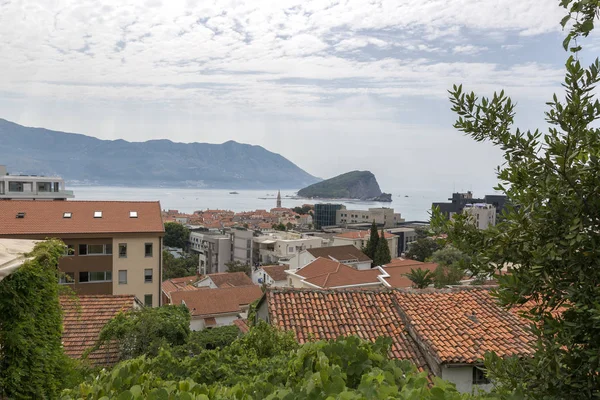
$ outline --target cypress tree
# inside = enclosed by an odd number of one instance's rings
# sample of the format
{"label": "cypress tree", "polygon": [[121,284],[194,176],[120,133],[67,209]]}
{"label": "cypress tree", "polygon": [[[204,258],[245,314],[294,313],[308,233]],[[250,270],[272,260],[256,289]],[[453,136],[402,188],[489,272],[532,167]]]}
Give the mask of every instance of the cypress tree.
{"label": "cypress tree", "polygon": [[379,238],[377,230],[377,226],[374,220],[373,221],[372,226],[370,232],[370,238],[369,238],[365,247],[363,251],[370,259],[374,260],[375,255],[379,239]]}
{"label": "cypress tree", "polygon": [[383,230],[382,228],[380,238],[379,238],[377,246],[373,260],[375,266],[379,266],[384,265],[391,262],[391,256],[389,246],[384,234]]}

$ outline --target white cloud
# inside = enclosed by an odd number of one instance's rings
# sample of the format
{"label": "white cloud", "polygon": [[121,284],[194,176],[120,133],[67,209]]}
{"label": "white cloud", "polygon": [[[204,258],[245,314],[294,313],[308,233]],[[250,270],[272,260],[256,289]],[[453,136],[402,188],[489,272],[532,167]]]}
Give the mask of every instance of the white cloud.
{"label": "white cloud", "polygon": [[452,51],[454,54],[471,55],[475,55],[487,50],[487,47],[483,46],[467,45],[459,45],[453,47]]}

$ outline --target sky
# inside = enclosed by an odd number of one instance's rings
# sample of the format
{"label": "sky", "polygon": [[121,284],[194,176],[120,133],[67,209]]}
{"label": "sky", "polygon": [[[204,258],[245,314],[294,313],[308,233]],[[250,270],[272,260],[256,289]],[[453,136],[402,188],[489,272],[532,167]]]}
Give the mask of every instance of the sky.
{"label": "sky", "polygon": [[[384,191],[393,189],[490,190],[496,184],[495,167],[502,163],[502,153],[488,143],[477,143],[455,130],[447,91],[456,83],[487,97],[502,88],[517,102],[517,123],[521,129],[543,128],[545,104],[555,92],[560,94],[567,54],[561,47],[565,34],[558,25],[564,13],[556,0],[191,0],[102,1],[76,0],[0,0],[0,117],[24,125],[86,134],[104,139],[137,141],[164,138],[179,142],[221,143],[230,140],[259,145],[281,154],[316,177],[328,178],[354,169],[373,171]],[[600,45],[594,36],[581,61],[591,62]]]}

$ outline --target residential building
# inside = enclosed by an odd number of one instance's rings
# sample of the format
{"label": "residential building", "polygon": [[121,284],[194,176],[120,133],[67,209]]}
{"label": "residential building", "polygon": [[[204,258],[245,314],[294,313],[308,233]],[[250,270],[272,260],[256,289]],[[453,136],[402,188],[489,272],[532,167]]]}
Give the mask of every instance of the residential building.
{"label": "residential building", "polygon": [[473,198],[473,193],[469,191],[465,193],[453,193],[451,198],[448,199],[451,203],[439,202],[434,202],[431,207],[439,207],[441,212],[447,217],[450,218],[455,214],[462,213],[465,206],[469,204],[483,203],[484,204],[490,204],[496,208],[497,217],[501,214],[507,202],[507,197],[504,195],[486,195],[483,199]]}
{"label": "residential building", "polygon": [[172,304],[172,299],[171,294],[175,292],[182,291],[198,290],[198,287],[192,285],[202,277],[199,275],[194,275],[185,277],[174,278],[163,281],[161,285],[162,295],[162,305]]}
{"label": "residential building", "polygon": [[469,215],[472,222],[477,228],[482,230],[487,228],[496,224],[496,208],[490,204],[480,203],[474,204],[467,204],[463,209],[463,213]]}
{"label": "residential building", "polygon": [[269,266],[255,267],[252,276],[252,281],[256,284],[261,285],[265,285],[269,287],[284,287],[288,286],[288,282],[287,275],[285,272],[289,267],[286,265],[277,265],[273,266]]}
{"label": "residential building", "polygon": [[300,344],[315,340],[330,340],[341,336],[356,335],[369,341],[384,336],[391,338],[390,356],[396,359],[406,359],[412,361],[418,369],[454,383],[458,391],[468,394],[477,389],[488,390],[493,386],[485,376],[483,362],[486,351],[494,351],[499,357],[531,357],[535,351],[535,336],[530,332],[528,323],[500,306],[487,289],[469,288],[434,290],[391,289],[387,290],[345,290],[289,289],[268,289],[257,305],[257,319],[262,319],[284,331],[292,330]]}
{"label": "residential building", "polygon": [[14,200],[66,200],[74,197],[73,192],[65,189],[65,183],[62,178],[53,176],[21,175],[9,175],[5,166],[0,164],[0,199]]}
{"label": "residential building", "polygon": [[344,205],[340,204],[322,203],[317,203],[314,207],[314,215],[313,219],[315,227],[319,228],[336,225],[336,215],[338,210],[347,209]]}
{"label": "residential building", "polygon": [[199,263],[198,272],[203,275],[227,271],[227,267],[225,264],[232,261],[232,244],[231,237],[220,232],[206,231],[198,231],[196,232],[191,232],[189,240],[190,244],[190,249],[194,254],[198,254],[199,258]]}
{"label": "residential building", "polygon": [[403,227],[401,228],[386,229],[385,231],[394,235],[398,236],[397,245],[397,255],[400,256],[404,253],[408,251],[410,244],[417,240],[417,236],[416,232],[414,228]]}
{"label": "residential building", "polygon": [[370,224],[374,221],[379,226],[387,228],[393,227],[404,221],[401,217],[401,213],[394,213],[394,209],[383,207],[378,208],[370,208],[367,210],[351,210],[341,209],[336,211],[336,225],[343,226],[353,224]]}
{"label": "residential building", "polygon": [[438,264],[434,263],[426,263],[408,259],[394,259],[389,263],[381,267],[385,273],[383,280],[384,286],[391,288],[409,288],[413,286],[413,282],[405,275],[410,273],[412,269],[419,269],[428,270],[432,272],[437,268]]}
{"label": "residential building", "polygon": [[[361,249],[365,247],[370,237],[370,230],[364,231],[351,231],[334,235],[333,246],[347,245],[349,244],[354,246],[358,249]],[[384,236],[388,243],[392,259],[398,257],[398,236],[384,231]]]}
{"label": "residential building", "polygon": [[330,259],[353,267],[359,270],[371,269],[372,260],[361,251],[352,245],[343,245],[339,246],[333,246],[308,249],[302,251],[289,261],[290,269],[298,269],[303,267],[320,257]]}
{"label": "residential building", "polygon": [[359,270],[349,266],[333,260],[320,257],[302,268],[294,270],[286,270],[285,272],[288,276],[288,285],[294,288],[336,288],[379,287],[383,286],[382,275],[385,275],[384,271],[378,267],[366,270]]}
{"label": "residential building", "polygon": [[253,248],[254,252],[253,261],[254,265],[263,264],[272,264],[289,261],[293,257],[305,249],[317,248],[323,246],[323,240],[319,237],[309,236],[293,232],[275,232],[253,238],[254,243]]}
{"label": "residential building", "polygon": [[184,304],[190,311],[191,316],[190,329],[196,331],[202,330],[208,328],[233,325],[235,320],[247,318],[248,310],[250,304],[262,296],[262,291],[260,287],[256,285],[249,285],[249,286],[209,289],[202,289],[191,291],[180,291],[171,293],[173,304]]}
{"label": "residential building", "polygon": [[[134,295],[81,295],[76,297],[68,296],[61,296],[60,303],[63,313],[63,322],[62,343],[66,355],[74,359],[80,359],[86,350],[94,346],[99,338],[99,334],[104,326],[119,313],[139,309],[143,306]],[[111,366],[119,362],[119,346],[115,342],[102,346],[97,350],[90,353],[87,358],[94,366]]]}
{"label": "residential building", "polygon": [[254,235],[253,231],[241,228],[233,228],[230,233],[232,240],[232,259],[234,262],[236,261],[244,265],[252,265],[253,239]]}
{"label": "residential building", "polygon": [[72,201],[29,201],[13,200],[0,202],[0,238],[35,239],[42,240],[49,237],[59,238],[66,244],[65,255],[59,262],[60,283],[68,285],[79,295],[134,295],[148,306],[157,306],[161,305],[162,241],[164,230],[159,202]]}
{"label": "residential building", "polygon": [[210,274],[203,277],[193,284],[195,286],[198,288],[202,288],[207,287],[213,289],[231,287],[236,287],[252,285],[254,284],[252,280],[243,272],[227,272],[221,273]]}

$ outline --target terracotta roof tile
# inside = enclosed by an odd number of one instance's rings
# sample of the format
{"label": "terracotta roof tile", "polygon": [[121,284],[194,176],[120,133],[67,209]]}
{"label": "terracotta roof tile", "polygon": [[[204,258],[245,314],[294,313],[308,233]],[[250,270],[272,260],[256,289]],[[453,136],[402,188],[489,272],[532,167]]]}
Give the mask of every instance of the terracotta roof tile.
{"label": "terracotta roof tile", "polygon": [[[62,340],[65,353],[72,358],[80,358],[84,352],[95,344],[101,330],[107,322],[120,312],[133,309],[135,302],[135,296],[129,295],[82,295],[77,297],[61,296],[60,302],[63,313],[63,331]],[[112,365],[118,361],[118,349],[116,344],[102,346],[99,350],[90,354],[88,358],[94,365]]]}
{"label": "terracotta roof tile", "polygon": [[[0,236],[39,235],[55,235],[79,233],[163,233],[164,229],[159,202],[100,201],[21,201],[13,200],[0,202],[0,218],[3,222],[0,226]],[[94,212],[102,211],[102,218],[94,218]],[[130,211],[137,211],[137,218],[130,218]],[[25,212],[24,218],[16,218],[16,213]],[[63,218],[65,212],[72,213],[70,218]]]}
{"label": "terracotta roof tile", "polygon": [[367,262],[372,261],[368,256],[354,246],[352,245],[345,245],[341,246],[335,246],[316,248],[305,250],[317,258],[319,257],[328,258],[341,262],[345,262],[353,260],[356,260],[360,262]]}
{"label": "terracotta roof tile", "polygon": [[359,270],[347,265],[328,259],[320,257],[308,264],[304,267],[295,271],[294,273],[304,278],[304,281],[322,288],[331,288],[343,286],[365,285],[374,284],[382,284],[378,277],[381,273],[380,269]]}
{"label": "terracotta roof tile", "polygon": [[237,319],[233,321],[234,325],[236,325],[242,334],[243,333],[248,333],[250,329],[249,325],[248,324],[248,320],[246,319]]}
{"label": "terracotta roof tile", "polygon": [[217,314],[239,312],[241,311],[241,306],[247,305],[258,299],[262,296],[262,292],[259,286],[255,285],[213,289],[189,291],[180,291],[171,293],[173,304],[181,304],[184,302],[193,316],[208,316]]}
{"label": "terracotta roof tile", "polygon": [[217,287],[229,287],[233,286],[235,287],[253,285],[252,280],[243,272],[226,272],[220,273],[209,274],[204,277],[210,277]]}
{"label": "terracotta roof tile", "polygon": [[[438,265],[434,263],[423,263],[415,261],[417,264],[393,262],[383,267],[383,270],[390,276],[384,279],[389,286],[393,288],[407,288],[412,286],[413,282],[404,275],[410,273],[412,269],[420,269],[434,271]],[[402,260],[406,262],[410,260]]]}
{"label": "terracotta roof tile", "polygon": [[287,275],[285,272],[290,267],[286,265],[281,265],[283,266],[263,266],[262,268],[264,272],[268,275],[275,281],[283,281],[287,280]]}

